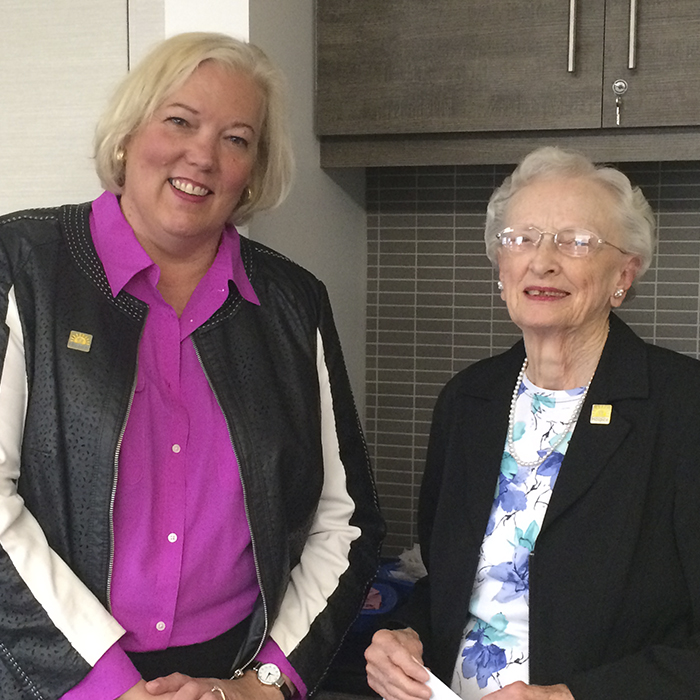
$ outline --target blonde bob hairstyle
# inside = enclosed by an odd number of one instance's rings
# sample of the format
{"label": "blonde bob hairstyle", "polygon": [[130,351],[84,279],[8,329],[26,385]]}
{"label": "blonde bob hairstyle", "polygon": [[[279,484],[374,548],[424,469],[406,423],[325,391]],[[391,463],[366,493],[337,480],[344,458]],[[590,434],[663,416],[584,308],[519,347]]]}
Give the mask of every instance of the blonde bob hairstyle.
{"label": "blonde bob hairstyle", "polygon": [[641,277],[647,270],[651,262],[656,243],[656,222],[651,208],[640,189],[633,186],[623,173],[612,167],[596,165],[582,154],[553,147],[543,147],[530,152],[516,168],[493,193],[488,204],[484,239],[488,258],[496,267],[499,242],[496,235],[506,227],[505,220],[510,199],[521,189],[537,180],[546,179],[586,178],[601,185],[614,195],[617,205],[617,217],[623,237],[620,247],[639,258],[640,265],[637,277]]}
{"label": "blonde bob hairstyle", "polygon": [[104,188],[119,195],[124,185],[125,173],[124,155],[129,137],[150,118],[168,96],[184,84],[201,63],[210,60],[228,69],[249,75],[264,94],[264,116],[256,159],[249,184],[250,196],[243,197],[228,217],[229,223],[238,224],[245,222],[257,211],[278,206],[287,196],[291,183],[293,160],[286,122],[283,75],[258,47],[219,33],[193,32],[176,35],[160,43],[128,74],[117,88],[96,127],[95,150],[96,171]]}

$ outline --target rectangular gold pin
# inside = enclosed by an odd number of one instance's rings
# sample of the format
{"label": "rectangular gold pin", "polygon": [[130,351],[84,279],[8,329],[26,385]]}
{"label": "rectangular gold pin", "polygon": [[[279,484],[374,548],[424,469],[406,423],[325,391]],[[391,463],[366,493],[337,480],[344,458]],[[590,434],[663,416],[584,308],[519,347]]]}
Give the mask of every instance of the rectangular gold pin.
{"label": "rectangular gold pin", "polygon": [[608,404],[594,404],[592,407],[590,421],[591,424],[597,424],[606,425],[611,422],[612,406]]}
{"label": "rectangular gold pin", "polygon": [[90,352],[93,336],[90,334],[77,331],[71,331],[69,337],[67,345],[68,348],[84,352]]}

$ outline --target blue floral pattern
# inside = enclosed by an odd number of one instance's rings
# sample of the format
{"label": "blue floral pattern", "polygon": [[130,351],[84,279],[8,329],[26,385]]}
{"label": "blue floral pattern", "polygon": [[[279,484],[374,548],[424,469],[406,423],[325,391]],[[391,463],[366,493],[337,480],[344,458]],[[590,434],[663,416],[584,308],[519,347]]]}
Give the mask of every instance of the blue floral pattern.
{"label": "blue floral pattern", "polygon": [[546,455],[553,445],[566,433],[554,451],[537,466],[521,466],[509,451],[506,443],[490,516],[480,555],[480,560],[470,602],[470,615],[452,678],[452,689],[465,700],[475,700],[518,680],[528,682],[529,564],[573,428],[569,426],[585,387],[569,391],[551,391],[537,388],[525,378],[520,386],[516,405],[513,437],[518,457],[524,461],[533,461]]}

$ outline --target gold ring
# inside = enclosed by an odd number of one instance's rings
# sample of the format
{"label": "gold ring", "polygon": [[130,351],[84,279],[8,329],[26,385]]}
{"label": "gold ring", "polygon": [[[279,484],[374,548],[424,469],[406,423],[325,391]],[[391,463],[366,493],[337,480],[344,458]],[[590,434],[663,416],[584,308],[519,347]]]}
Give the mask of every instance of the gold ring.
{"label": "gold ring", "polygon": [[221,698],[221,700],[228,700],[228,699],[224,691],[220,686],[216,685],[211,688],[210,692],[219,694]]}

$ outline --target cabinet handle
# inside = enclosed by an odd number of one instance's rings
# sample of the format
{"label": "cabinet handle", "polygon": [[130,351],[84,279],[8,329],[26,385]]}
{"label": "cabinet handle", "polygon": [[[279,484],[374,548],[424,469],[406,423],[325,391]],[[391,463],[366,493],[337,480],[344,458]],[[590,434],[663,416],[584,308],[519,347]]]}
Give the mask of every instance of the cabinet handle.
{"label": "cabinet handle", "polygon": [[567,71],[572,74],[575,70],[575,55],[576,33],[576,12],[577,0],[569,0],[569,12],[568,35],[568,54]]}
{"label": "cabinet handle", "polygon": [[637,57],[637,0],[630,0],[629,7],[629,31],[628,54],[628,70],[636,69]]}

